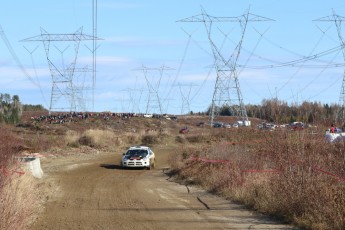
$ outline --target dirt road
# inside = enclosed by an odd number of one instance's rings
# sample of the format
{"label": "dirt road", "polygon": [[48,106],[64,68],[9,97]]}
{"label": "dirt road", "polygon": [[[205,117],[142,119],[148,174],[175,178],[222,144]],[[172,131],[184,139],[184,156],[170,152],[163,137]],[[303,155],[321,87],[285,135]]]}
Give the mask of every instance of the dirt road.
{"label": "dirt road", "polygon": [[152,230],[159,229],[292,229],[292,228],[275,222],[266,217],[257,215],[247,210],[243,207],[232,203],[219,197],[209,194],[195,187],[187,187],[170,181],[168,177],[162,172],[168,167],[167,162],[169,152],[174,150],[159,148],[153,148],[157,156],[157,167],[153,170],[124,170],[119,167],[121,152],[88,156],[73,156],[53,158],[49,157],[42,159],[42,167],[45,174],[43,179],[47,190],[47,201],[43,212],[29,229],[148,229]]}

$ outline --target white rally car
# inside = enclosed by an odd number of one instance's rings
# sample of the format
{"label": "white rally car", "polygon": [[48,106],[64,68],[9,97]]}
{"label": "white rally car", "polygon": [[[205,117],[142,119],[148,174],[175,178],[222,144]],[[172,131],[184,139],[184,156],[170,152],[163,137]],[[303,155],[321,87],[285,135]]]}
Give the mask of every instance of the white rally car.
{"label": "white rally car", "polygon": [[155,167],[155,155],[154,153],[149,147],[145,146],[133,146],[128,149],[126,153],[124,153],[121,161],[121,165],[123,168],[128,167],[139,167],[144,168],[151,169]]}

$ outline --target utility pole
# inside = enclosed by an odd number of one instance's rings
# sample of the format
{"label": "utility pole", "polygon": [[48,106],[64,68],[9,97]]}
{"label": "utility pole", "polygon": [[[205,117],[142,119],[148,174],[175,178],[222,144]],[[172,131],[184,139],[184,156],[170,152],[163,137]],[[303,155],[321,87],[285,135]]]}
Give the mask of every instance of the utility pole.
{"label": "utility pole", "polygon": [[[239,58],[248,22],[273,21],[270,19],[249,13],[249,10],[243,15],[236,17],[215,17],[208,14],[202,8],[202,13],[198,15],[179,20],[178,22],[202,22],[206,29],[208,39],[212,50],[214,61],[214,65],[217,76],[213,95],[209,117],[210,126],[212,125],[215,118],[219,115],[220,109],[223,105],[230,109],[230,114],[237,117],[242,121],[244,125],[250,125],[247,115],[246,109],[244,105],[238,77],[237,63]],[[240,24],[241,30],[241,34],[240,39],[237,44],[230,57],[226,59],[221,52],[221,47],[215,44],[215,40],[212,35],[212,30],[215,23],[225,23],[227,22],[235,22]]]}

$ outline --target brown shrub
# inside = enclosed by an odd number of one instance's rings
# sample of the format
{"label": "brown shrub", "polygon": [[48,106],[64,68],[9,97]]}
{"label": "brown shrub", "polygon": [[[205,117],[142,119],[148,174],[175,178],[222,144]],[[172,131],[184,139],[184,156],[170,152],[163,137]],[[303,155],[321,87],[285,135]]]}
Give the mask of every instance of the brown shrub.
{"label": "brown shrub", "polygon": [[3,183],[0,192],[0,202],[1,206],[0,211],[0,229],[24,229],[28,226],[35,216],[36,211],[39,204],[37,199],[38,195],[37,182],[30,174],[20,175],[15,174],[10,177],[7,177]]}
{"label": "brown shrub", "polygon": [[21,150],[23,145],[24,145],[22,140],[14,136],[11,131],[9,127],[5,126],[1,126],[0,129],[0,168],[2,167],[6,167],[12,160],[14,154]]}
{"label": "brown shrub", "polygon": [[99,147],[97,146],[96,145],[96,144],[94,140],[91,136],[84,135],[80,137],[78,141],[79,144],[82,145],[92,147]]}
{"label": "brown shrub", "polygon": [[65,141],[67,146],[72,147],[76,147],[74,148],[80,147],[78,146],[82,143],[79,142],[80,136],[76,131],[72,130],[68,130],[65,135]]}
{"label": "brown shrub", "polygon": [[183,143],[182,144],[187,142],[186,138],[183,136],[179,136],[181,135],[175,137],[175,141],[179,143]]}
{"label": "brown shrub", "polygon": [[[189,150],[186,158],[186,150],[181,151],[180,156],[175,156],[170,159],[172,171],[177,173],[180,178],[200,184],[210,191],[222,194],[227,197],[244,203],[260,211],[281,217],[302,227],[312,229],[345,229],[345,195],[344,191],[345,181],[345,147],[343,143],[335,144],[325,144],[322,136],[309,135],[307,131],[302,132],[283,131],[275,132],[260,132],[249,129],[238,129],[238,131],[216,134],[223,141],[216,143],[209,148],[196,148]],[[222,163],[208,160],[224,160]],[[191,159],[190,156],[197,156],[198,158]]]}
{"label": "brown shrub", "polygon": [[185,139],[188,140],[188,142],[193,143],[200,143],[205,142],[209,140],[210,140],[210,136],[208,135],[206,135],[202,133],[196,133],[198,134],[187,135],[186,134]]}
{"label": "brown shrub", "polygon": [[159,142],[159,137],[157,135],[153,135],[149,134],[151,135],[144,135],[141,140],[142,144],[145,145],[149,145],[158,144]]}
{"label": "brown shrub", "polygon": [[50,133],[37,132],[34,134],[30,134],[30,136],[25,138],[25,140],[23,140],[24,144],[29,148],[31,152],[43,152],[48,150],[52,148],[53,147],[60,147],[65,145],[65,141],[63,137],[64,136],[52,134]]}
{"label": "brown shrub", "polygon": [[141,140],[142,136],[141,135],[143,134],[137,133],[128,133],[124,135],[121,135],[123,141],[125,145],[130,146],[138,145],[138,144]]}
{"label": "brown shrub", "polygon": [[14,155],[23,148],[24,144],[22,140],[14,136],[9,128],[3,125],[0,130],[0,206],[0,229],[25,229],[25,227],[31,219],[37,204],[37,196],[36,182],[32,176],[28,174],[22,175],[22,176],[14,172],[19,167],[15,163]]}
{"label": "brown shrub", "polygon": [[114,141],[116,138],[115,134],[112,131],[108,130],[102,130],[88,129],[90,130],[86,130],[80,137],[78,141],[80,143],[79,144],[96,148],[112,148],[114,144]]}

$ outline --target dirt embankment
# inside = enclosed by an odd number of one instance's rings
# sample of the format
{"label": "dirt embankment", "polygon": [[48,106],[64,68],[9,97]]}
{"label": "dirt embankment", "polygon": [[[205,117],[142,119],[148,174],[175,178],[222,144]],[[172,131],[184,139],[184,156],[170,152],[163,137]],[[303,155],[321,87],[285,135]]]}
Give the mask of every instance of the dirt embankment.
{"label": "dirt embankment", "polygon": [[168,155],[175,152],[174,148],[160,147],[153,147],[157,158],[157,167],[153,170],[125,170],[120,168],[119,164],[121,156],[121,149],[115,153],[104,153],[89,155],[69,156],[53,158],[47,157],[42,159],[42,167],[45,175],[42,181],[42,187],[46,192],[45,196],[46,200],[45,207],[41,214],[29,229],[148,229],[152,230],[159,229],[292,229],[291,227],[275,222],[267,217],[258,215],[246,210],[244,207],[210,194],[198,188],[181,185],[173,182],[164,172],[168,166]]}

